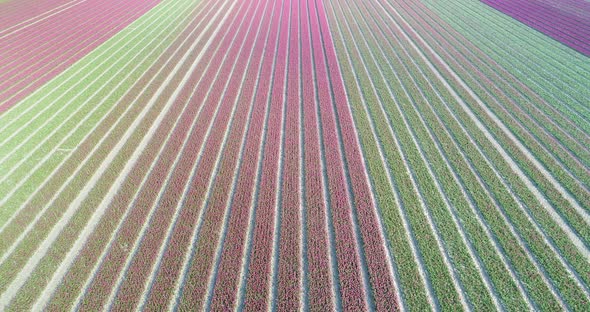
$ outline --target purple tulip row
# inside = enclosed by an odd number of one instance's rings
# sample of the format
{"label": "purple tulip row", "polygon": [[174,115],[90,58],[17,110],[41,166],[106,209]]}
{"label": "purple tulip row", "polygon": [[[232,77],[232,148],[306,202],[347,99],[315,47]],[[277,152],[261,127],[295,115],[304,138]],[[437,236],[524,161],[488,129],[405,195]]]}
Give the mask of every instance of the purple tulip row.
{"label": "purple tulip row", "polygon": [[0,32],[0,91],[0,96],[3,100],[0,104],[0,113],[6,110],[63,71],[142,15],[157,4],[160,0],[140,1],[112,1],[105,4],[100,1],[92,0],[62,11],[58,10],[51,15],[44,15],[32,21],[15,20],[12,25],[6,24],[6,33]]}
{"label": "purple tulip row", "polygon": [[512,1],[508,3],[496,0],[483,0],[481,1],[500,11],[543,33],[564,44],[586,55],[590,55],[590,23],[572,14],[554,7],[550,7],[537,3],[532,3],[524,1]]}

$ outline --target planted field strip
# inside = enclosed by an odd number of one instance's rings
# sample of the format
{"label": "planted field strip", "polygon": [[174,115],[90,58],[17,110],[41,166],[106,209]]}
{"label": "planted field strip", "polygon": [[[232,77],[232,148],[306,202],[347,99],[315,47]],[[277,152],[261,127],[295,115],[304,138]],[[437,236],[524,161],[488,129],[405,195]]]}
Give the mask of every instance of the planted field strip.
{"label": "planted field strip", "polygon": [[[357,311],[428,310],[562,310],[585,311],[590,309],[590,131],[590,109],[584,99],[590,68],[581,55],[483,5],[460,0],[448,1],[455,11],[428,0],[249,0],[155,1],[42,0],[36,13],[30,12],[33,0],[1,2],[7,13],[0,23],[1,83],[0,146],[0,310],[282,310],[353,310]],[[526,17],[555,34],[580,41],[587,28],[573,29],[575,23],[588,21],[585,4],[570,0],[559,6],[549,0],[537,0],[538,15]],[[462,14],[475,14],[482,24],[493,26],[507,41],[507,53],[486,32],[470,29],[474,19],[455,21]],[[513,42],[522,37],[526,51]],[[553,22],[558,13],[568,18]]]}
{"label": "planted field strip", "polygon": [[72,4],[62,8],[59,3],[55,3],[57,10],[46,16],[26,22],[7,33],[0,33],[0,70],[1,74],[0,95],[0,112],[3,112],[70,66],[149,10],[160,1],[111,1],[107,2],[90,0]]}
{"label": "planted field strip", "polygon": [[[550,104],[574,122],[586,133],[590,132],[587,103],[587,99],[590,95],[588,83],[590,67],[584,56],[564,46],[482,3],[481,2],[459,1],[450,1],[446,6],[442,7],[431,1],[423,1],[433,8],[440,18],[451,25],[472,42],[486,54],[543,98]],[[522,44],[527,45],[526,49],[522,49]]]}
{"label": "planted field strip", "polygon": [[[483,2],[500,11],[530,26],[564,44],[590,57],[590,22],[587,18],[590,13],[590,7],[587,6],[587,2],[582,0],[561,3],[559,7],[547,5],[541,1],[517,1],[483,0]],[[576,14],[568,12],[574,7],[581,17]]]}

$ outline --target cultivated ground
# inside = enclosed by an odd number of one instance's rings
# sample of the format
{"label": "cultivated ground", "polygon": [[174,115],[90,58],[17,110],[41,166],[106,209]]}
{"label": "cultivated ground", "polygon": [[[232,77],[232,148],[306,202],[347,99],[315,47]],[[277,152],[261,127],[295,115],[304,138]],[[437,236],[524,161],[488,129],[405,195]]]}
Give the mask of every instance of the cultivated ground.
{"label": "cultivated ground", "polygon": [[585,0],[447,0],[112,0],[0,0],[0,311],[133,310],[271,310],[356,311],[429,310],[590,311],[590,3]]}

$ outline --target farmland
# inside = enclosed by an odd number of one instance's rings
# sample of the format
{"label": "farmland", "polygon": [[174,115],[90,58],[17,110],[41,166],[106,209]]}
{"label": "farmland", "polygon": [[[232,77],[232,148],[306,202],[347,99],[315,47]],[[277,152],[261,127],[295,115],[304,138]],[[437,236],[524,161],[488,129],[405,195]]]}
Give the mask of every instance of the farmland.
{"label": "farmland", "polygon": [[590,311],[590,14],[590,5],[584,0],[503,1],[499,0],[187,0],[113,1],[91,0],[0,0],[0,311],[133,310],[273,310],[290,311],[497,310]]}

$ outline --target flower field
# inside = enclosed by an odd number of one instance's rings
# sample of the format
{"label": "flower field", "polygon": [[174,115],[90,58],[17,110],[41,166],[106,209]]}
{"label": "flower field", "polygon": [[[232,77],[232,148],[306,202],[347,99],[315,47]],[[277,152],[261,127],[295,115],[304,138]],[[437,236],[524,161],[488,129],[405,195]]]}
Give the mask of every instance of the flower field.
{"label": "flower field", "polygon": [[0,311],[199,310],[294,311],[495,310],[590,311],[590,5],[584,0],[481,1],[389,0],[0,0]]}

